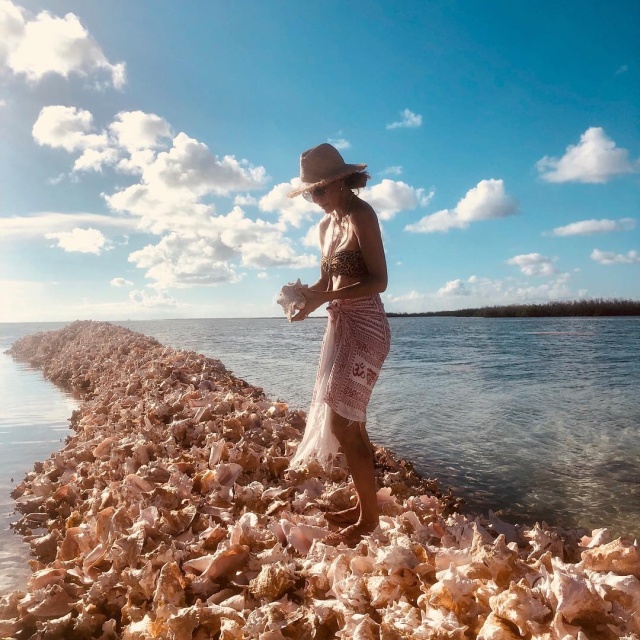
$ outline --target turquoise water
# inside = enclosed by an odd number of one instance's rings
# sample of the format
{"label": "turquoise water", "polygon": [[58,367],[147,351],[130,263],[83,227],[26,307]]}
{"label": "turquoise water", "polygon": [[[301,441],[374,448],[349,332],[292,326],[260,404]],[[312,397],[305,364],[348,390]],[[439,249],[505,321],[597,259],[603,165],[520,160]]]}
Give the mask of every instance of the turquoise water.
{"label": "turquoise water", "polygon": [[[499,511],[507,520],[531,523],[540,519],[560,526],[611,527],[617,532],[640,537],[640,485],[637,472],[640,446],[640,318],[485,319],[467,318],[391,318],[392,349],[370,403],[369,426],[372,440],[413,461],[424,476],[435,477],[465,500],[466,512]],[[234,373],[295,407],[306,409],[311,394],[325,321],[321,318],[290,324],[280,319],[202,319],[119,323],[176,348],[193,350],[222,360]],[[0,499],[2,521],[0,575],[7,573],[7,562],[24,546],[16,536],[7,532],[11,475],[16,480],[61,444],[75,402],[31,370],[2,354],[0,360]],[[20,336],[61,325],[0,325],[0,352]]]}

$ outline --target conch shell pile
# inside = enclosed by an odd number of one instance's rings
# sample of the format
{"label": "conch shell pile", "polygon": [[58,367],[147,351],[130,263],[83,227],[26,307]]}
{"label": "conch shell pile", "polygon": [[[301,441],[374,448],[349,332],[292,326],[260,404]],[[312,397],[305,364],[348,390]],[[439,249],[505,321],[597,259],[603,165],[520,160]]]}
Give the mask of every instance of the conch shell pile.
{"label": "conch shell pile", "polygon": [[309,285],[303,285],[298,277],[296,283],[289,283],[283,286],[277,298],[277,304],[281,305],[286,316],[290,323],[296,311],[304,308],[306,302],[306,298],[302,292],[303,289],[307,289]]}
{"label": "conch shell pile", "polygon": [[640,638],[640,548],[637,542],[610,539],[607,531],[579,532],[539,525],[532,528],[507,524],[492,514],[472,519],[458,512],[455,498],[439,491],[436,482],[420,478],[410,465],[383,448],[375,450],[381,525],[354,548],[328,546],[322,541],[330,530],[323,512],[348,507],[354,496],[342,461],[328,471],[311,462],[305,469],[287,469],[304,425],[304,415],[232,375],[220,362],[194,353],[169,349],[152,339],[108,323],[76,322],[58,331],[22,338],[9,353],[38,367],[55,383],[81,394],[83,402],[71,419],[74,432],[62,450],[36,466],[12,492],[22,516],[15,527],[31,545],[33,574],[25,589],[0,598],[0,636],[23,639],[176,640],[304,639],[447,640],[534,640]]}

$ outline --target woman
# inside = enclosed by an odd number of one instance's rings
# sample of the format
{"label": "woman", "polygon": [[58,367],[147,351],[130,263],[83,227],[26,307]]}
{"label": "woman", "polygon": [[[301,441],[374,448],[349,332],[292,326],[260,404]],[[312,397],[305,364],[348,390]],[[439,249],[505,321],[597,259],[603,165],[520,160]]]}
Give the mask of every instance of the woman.
{"label": "woman", "polygon": [[330,521],[347,526],[324,542],[354,544],[377,527],[379,522],[372,449],[365,426],[367,404],[390,345],[389,327],[379,294],[387,288],[387,266],[377,217],[371,206],[357,196],[353,191],[364,187],[368,178],[364,164],[346,164],[338,151],[331,144],[324,143],[303,153],[300,159],[301,186],[290,193],[289,197],[302,195],[322,208],[326,214],[319,225],[320,246],[322,251],[320,278],[316,283],[302,290],[306,304],[291,320],[301,321],[323,304],[329,303],[327,310],[329,315],[313,397],[304,436],[292,461],[292,467],[313,457],[326,464],[340,448],[345,455],[358,498],[358,504],[349,510],[326,515]]}

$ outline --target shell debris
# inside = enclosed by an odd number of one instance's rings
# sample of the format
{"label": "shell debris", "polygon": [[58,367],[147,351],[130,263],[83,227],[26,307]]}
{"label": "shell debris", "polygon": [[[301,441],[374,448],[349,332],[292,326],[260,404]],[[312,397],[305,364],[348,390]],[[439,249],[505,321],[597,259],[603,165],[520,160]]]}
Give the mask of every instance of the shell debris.
{"label": "shell debris", "polygon": [[323,513],[352,505],[353,489],[343,460],[329,470],[312,463],[302,469],[288,470],[288,463],[305,423],[305,415],[231,374],[220,361],[166,347],[153,339],[107,322],[76,322],[60,330],[24,337],[13,345],[9,354],[40,369],[56,384],[77,394],[83,403],[71,416],[72,431],[63,448],[29,472],[12,493],[21,516],[13,526],[31,546],[33,574],[25,589],[0,597],[0,636],[21,639],[186,640],[212,638],[226,640],[355,638],[381,640],[524,638],[528,640],[640,638],[640,547],[636,541],[611,539],[607,530],[567,531],[541,524],[531,527],[507,524],[493,514],[471,518],[459,512],[459,500],[416,473],[412,465],[382,447],[375,451],[381,526],[354,548],[328,546],[322,541],[331,529]]}

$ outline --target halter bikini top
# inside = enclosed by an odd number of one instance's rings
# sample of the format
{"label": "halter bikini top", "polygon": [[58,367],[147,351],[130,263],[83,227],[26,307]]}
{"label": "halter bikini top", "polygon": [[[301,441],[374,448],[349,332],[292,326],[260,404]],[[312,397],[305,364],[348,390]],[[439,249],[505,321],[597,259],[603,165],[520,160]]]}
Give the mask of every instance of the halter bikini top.
{"label": "halter bikini top", "polygon": [[323,271],[336,275],[354,278],[362,277],[368,273],[367,268],[360,250],[343,250],[335,253],[331,259],[324,255],[321,260],[321,267]]}

